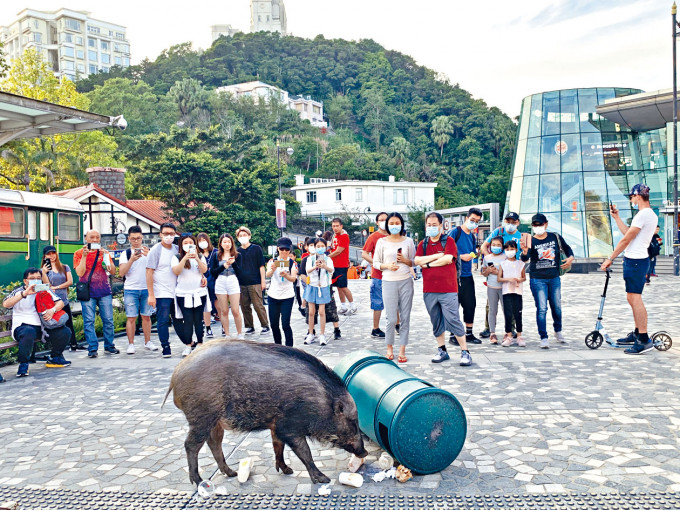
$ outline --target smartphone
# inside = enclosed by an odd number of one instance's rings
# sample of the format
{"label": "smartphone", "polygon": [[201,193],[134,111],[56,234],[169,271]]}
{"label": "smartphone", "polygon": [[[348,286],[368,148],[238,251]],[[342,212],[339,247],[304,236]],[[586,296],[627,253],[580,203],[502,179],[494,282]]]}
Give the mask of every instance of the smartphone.
{"label": "smartphone", "polygon": [[140,254],[142,253],[142,249],[140,248],[134,250],[136,254]]}
{"label": "smartphone", "polygon": [[284,260],[276,260],[275,263],[275,267],[282,269],[284,269],[288,267],[288,261]]}
{"label": "smartphone", "polygon": [[489,262],[487,264],[489,267],[493,267],[494,266],[493,262]]}
{"label": "smartphone", "polygon": [[48,270],[52,270],[52,268],[51,261],[47,258],[46,257],[43,261],[43,266],[45,266]]}
{"label": "smartphone", "polygon": [[88,243],[87,245],[89,250],[100,250],[101,248],[101,247],[100,243]]}
{"label": "smartphone", "polygon": [[195,254],[196,252],[196,246],[194,245],[187,245],[187,253],[191,254]]}
{"label": "smartphone", "polygon": [[401,254],[402,252],[402,248],[398,248],[397,253]]}

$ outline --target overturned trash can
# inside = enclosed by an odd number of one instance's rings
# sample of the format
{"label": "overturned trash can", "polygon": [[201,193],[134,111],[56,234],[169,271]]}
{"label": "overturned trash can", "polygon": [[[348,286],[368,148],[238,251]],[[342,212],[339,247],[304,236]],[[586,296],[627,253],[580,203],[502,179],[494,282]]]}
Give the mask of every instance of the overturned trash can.
{"label": "overturned trash can", "polygon": [[443,470],[453,462],[461,451],[466,438],[467,426],[465,413],[459,401],[451,394],[407,373],[385,357],[369,350],[360,350],[347,355],[334,367],[334,371],[342,380],[357,405],[360,429],[402,464],[415,473],[428,474]]}

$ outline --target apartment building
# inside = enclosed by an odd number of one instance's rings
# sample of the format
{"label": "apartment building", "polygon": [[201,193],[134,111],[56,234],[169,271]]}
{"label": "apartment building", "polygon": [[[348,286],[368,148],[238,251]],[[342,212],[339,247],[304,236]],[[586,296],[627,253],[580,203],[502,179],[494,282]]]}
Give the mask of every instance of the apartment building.
{"label": "apartment building", "polygon": [[16,20],[5,26],[0,26],[0,39],[4,44],[9,62],[21,56],[26,49],[34,48],[45,58],[57,77],[64,76],[72,80],[101,72],[108,72],[112,66],[128,67],[130,63],[130,44],[126,35],[126,27],[90,17],[90,12],[63,8],[53,11],[41,11],[30,9],[25,9],[18,13]]}
{"label": "apartment building", "polygon": [[251,32],[253,33],[262,31],[267,32],[278,32],[283,35],[287,35],[287,20],[285,6],[283,0],[251,0]]}

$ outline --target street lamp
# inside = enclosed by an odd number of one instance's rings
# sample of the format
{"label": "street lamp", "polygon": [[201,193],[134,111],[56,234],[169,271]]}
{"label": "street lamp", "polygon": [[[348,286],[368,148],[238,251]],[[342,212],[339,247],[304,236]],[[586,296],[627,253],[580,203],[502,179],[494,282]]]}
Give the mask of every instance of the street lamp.
{"label": "street lamp", "polygon": [[[282,197],[281,178],[281,174],[280,151],[280,145],[278,140],[276,144],[277,152],[278,177],[279,199],[283,198]],[[291,147],[289,147],[285,150],[289,157],[294,153],[294,149]]]}
{"label": "street lamp", "polygon": [[678,227],[678,170],[677,129],[678,110],[677,103],[678,98],[677,83],[676,43],[678,34],[677,29],[679,25],[676,18],[677,12],[677,7],[674,1],[672,8],[672,26],[673,34],[672,38],[673,42],[672,56],[673,60],[673,168],[674,172],[673,191],[673,199],[674,203],[673,210],[673,234],[674,276],[680,276],[680,231]]}
{"label": "street lamp", "polygon": [[367,212],[371,212],[371,210],[370,206],[364,209],[363,213],[366,217],[367,223],[370,223],[370,219],[368,215],[367,216]]}

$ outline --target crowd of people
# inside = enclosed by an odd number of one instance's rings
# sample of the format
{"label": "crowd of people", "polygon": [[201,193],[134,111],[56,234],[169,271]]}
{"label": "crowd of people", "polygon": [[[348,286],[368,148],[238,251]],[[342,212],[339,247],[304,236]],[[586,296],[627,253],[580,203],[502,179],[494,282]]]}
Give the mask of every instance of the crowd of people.
{"label": "crowd of people", "polygon": [[[135,354],[136,323],[140,316],[145,350],[160,350],[151,338],[151,316],[155,313],[162,357],[171,357],[170,323],[184,346],[182,356],[188,356],[201,342],[214,336],[212,326],[220,321],[223,336],[244,339],[256,334],[253,307],[260,323],[260,335],[272,335],[274,343],[294,346],[291,317],[295,301],[308,326],[303,343],[326,345],[332,335],[326,334],[326,324],[333,323],[333,339],[341,339],[339,315],[353,315],[358,309],[346,280],[350,263],[350,240],[340,217],[332,220],[332,231],[309,236],[301,245],[300,263],[296,261],[292,240],[284,236],[276,242],[276,255],[266,263],[262,248],[251,241],[251,231],[243,225],[235,233],[239,248],[231,234],[221,234],[215,248],[208,234],[180,233],[172,222],[161,225],[159,242],[149,249],[138,226],[129,227],[129,248],[119,256],[119,275],[124,277],[124,302],[129,355]],[[478,250],[475,234],[483,212],[471,207],[463,224],[447,232],[441,215],[433,211],[425,216],[425,238],[416,246],[406,232],[405,220],[398,212],[376,214],[376,229],[366,240],[361,255],[372,270],[369,298],[372,315],[371,338],[384,339],[387,358],[395,359],[394,345],[398,345],[397,362],[406,363],[417,266],[422,277],[424,304],[430,319],[437,350],[431,362],[440,363],[450,359],[445,334],[450,332],[449,343],[460,349],[460,365],[467,366],[473,362],[467,346],[483,342],[472,333],[477,302],[471,262],[481,257],[481,273],[486,279],[486,327],[480,336],[504,347],[525,347],[523,311],[524,284],[529,274],[529,288],[535,302],[539,347],[550,348],[546,313],[550,308],[555,341],[564,344],[561,301],[561,277],[573,265],[574,251],[560,234],[549,231],[547,217],[540,213],[531,217],[531,233],[519,234],[520,218],[514,211],[506,214],[502,226],[492,232]],[[43,267],[26,269],[23,284],[7,296],[2,305],[13,310],[12,333],[19,346],[19,376],[26,376],[34,343],[44,337],[50,339],[51,351],[47,367],[64,367],[69,365],[62,352],[67,348],[78,349],[66,290],[74,283],[69,266],[61,263],[55,246],[45,247]],[[641,293],[654,270],[650,265],[650,243],[661,241],[654,236],[657,219],[649,205],[649,187],[637,184],[630,194],[631,204],[640,210],[629,227],[624,224],[614,206],[611,212],[624,237],[601,268],[606,270],[613,259],[623,251],[626,289],[635,320],[635,330],[619,341],[630,355],[651,350]],[[97,358],[100,344],[94,327],[97,309],[101,318],[104,353],[120,354],[114,343],[113,303],[110,277],[116,270],[111,253],[102,247],[99,231],[91,230],[86,234],[86,244],[74,254],[74,267],[79,280],[76,289],[81,306],[88,357]],[[497,332],[499,307],[503,314],[502,341]],[[385,331],[379,326],[384,311]],[[339,309],[335,301],[336,290],[340,300]]]}

